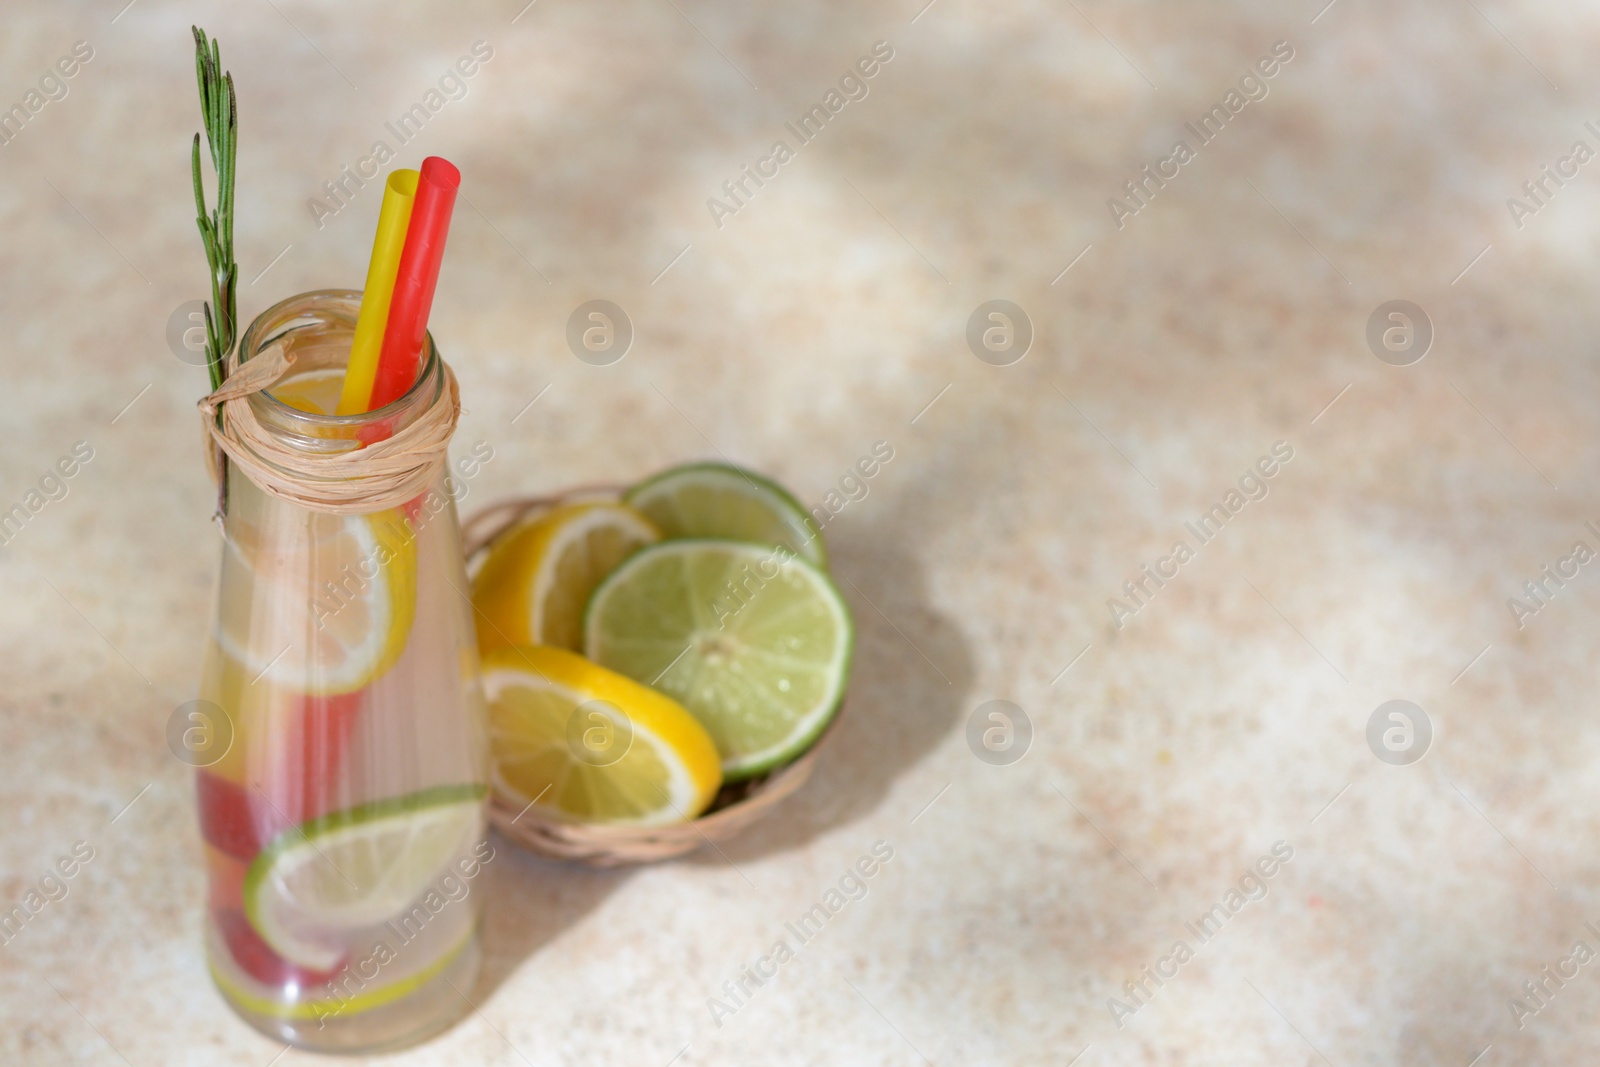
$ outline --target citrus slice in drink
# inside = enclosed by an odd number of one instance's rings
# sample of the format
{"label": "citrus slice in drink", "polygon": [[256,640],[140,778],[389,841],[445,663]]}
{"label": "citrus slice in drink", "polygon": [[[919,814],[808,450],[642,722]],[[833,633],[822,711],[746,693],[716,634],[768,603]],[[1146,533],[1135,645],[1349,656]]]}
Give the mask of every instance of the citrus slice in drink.
{"label": "citrus slice in drink", "polygon": [[725,780],[749,778],[795,758],[813,743],[836,713],[848,681],[855,635],[849,609],[824,571],[779,547],[715,540],[677,540],[646,548],[627,560],[596,589],[586,612],[586,653],[596,662],[672,695],[696,716],[717,742]]}
{"label": "citrus slice in drink", "polygon": [[[221,947],[229,952],[234,967],[255,982],[267,986],[275,995],[265,995],[249,988],[214,956],[209,963],[214,981],[233,1003],[268,1018],[324,1021],[333,1016],[348,1017],[393,1003],[422,988],[455,963],[473,936],[470,932],[427,966],[395,980],[352,994],[350,976],[359,964],[336,968],[326,975],[297,969],[273,956],[264,945],[260,950],[267,958],[241,962],[235,942],[229,937]],[[282,999],[291,989],[300,999]],[[304,997],[318,992],[328,995]],[[248,930],[248,923],[241,919],[241,924]],[[224,919],[217,915],[219,926]]]}
{"label": "citrus slice in drink", "polygon": [[625,505],[608,501],[564,504],[511,531],[494,542],[472,582],[479,647],[486,652],[496,648],[533,644],[580,650],[582,609],[595,585],[630,553],[659,539],[659,532],[640,513]]}
{"label": "citrus slice in drink", "polygon": [[483,656],[483,678],[490,711],[491,750],[495,789],[504,801],[519,808],[538,803],[544,810],[576,820],[655,825],[693,819],[710,804],[722,782],[719,760],[712,738],[688,711],[671,698],[565,650],[546,646],[498,649]]}
{"label": "citrus slice in drink", "polygon": [[273,951],[250,924],[245,915],[236,908],[213,908],[212,917],[231,958],[242,972],[258,983],[269,988],[279,988],[291,984],[298,989],[309,990],[325,985],[333,979],[341,961],[337,959],[327,970],[313,971],[287,961]]}
{"label": "citrus slice in drink", "polygon": [[277,706],[240,721],[243,728],[261,733],[272,731],[271,739],[256,738],[253,773],[247,781],[242,764],[235,776],[217,772],[217,767],[201,768],[196,774],[197,804],[202,837],[212,846],[237,859],[250,860],[278,833],[304,820],[324,814],[349,802],[340,793],[349,786],[343,772],[346,753],[368,691],[326,697],[291,694],[279,695]]}
{"label": "citrus slice in drink", "polygon": [[269,391],[272,397],[296,409],[314,414],[331,415],[335,413],[346,370],[341,365],[296,372],[291,376],[274,384]]}
{"label": "citrus slice in drink", "polygon": [[722,538],[771,545],[783,544],[817,566],[826,566],[827,557],[821,534],[800,504],[788,492],[767,478],[733,465],[717,463],[694,463],[672,468],[647,479],[626,492],[623,501],[644,514],[667,538]]}
{"label": "citrus slice in drink", "polygon": [[252,926],[274,952],[295,965],[320,971],[333,967],[343,956],[351,934],[389,919],[403,911],[445,871],[453,859],[476,843],[484,834],[483,786],[464,785],[437,787],[409,795],[382,800],[318,817],[278,834],[251,863],[243,885],[244,910]]}
{"label": "citrus slice in drink", "polygon": [[290,691],[323,695],[348,693],[362,688],[386,671],[403,653],[413,619],[416,593],[416,544],[413,532],[397,510],[352,516],[309,513],[303,519],[308,528],[289,535],[275,527],[284,521],[284,512],[252,505],[255,494],[241,492],[234,495],[231,534],[225,543],[216,636],[220,649],[239,664],[251,685],[263,681]]}

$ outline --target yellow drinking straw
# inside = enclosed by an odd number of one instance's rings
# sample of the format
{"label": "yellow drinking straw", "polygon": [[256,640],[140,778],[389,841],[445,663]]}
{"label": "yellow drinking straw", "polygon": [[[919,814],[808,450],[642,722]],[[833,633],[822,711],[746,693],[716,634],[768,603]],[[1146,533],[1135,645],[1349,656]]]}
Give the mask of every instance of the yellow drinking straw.
{"label": "yellow drinking straw", "polygon": [[350,356],[336,413],[340,416],[367,412],[377,369],[397,274],[418,183],[419,171],[402,168],[392,173],[386,183],[374,244]]}

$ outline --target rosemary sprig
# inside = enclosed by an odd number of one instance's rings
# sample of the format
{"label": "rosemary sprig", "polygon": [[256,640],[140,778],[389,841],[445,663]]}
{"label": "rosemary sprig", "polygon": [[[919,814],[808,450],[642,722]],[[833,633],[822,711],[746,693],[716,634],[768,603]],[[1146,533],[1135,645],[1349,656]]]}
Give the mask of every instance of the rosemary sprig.
{"label": "rosemary sprig", "polygon": [[237,314],[237,265],[234,260],[233,221],[236,147],[237,109],[232,75],[221,73],[220,48],[199,27],[193,26],[196,71],[206,138],[216,179],[216,207],[208,216],[202,182],[199,132],[192,144],[192,174],[198,224],[211,276],[211,301],[205,305],[207,340],[207,366],[213,391],[221,385],[226,374],[225,361],[235,342]]}

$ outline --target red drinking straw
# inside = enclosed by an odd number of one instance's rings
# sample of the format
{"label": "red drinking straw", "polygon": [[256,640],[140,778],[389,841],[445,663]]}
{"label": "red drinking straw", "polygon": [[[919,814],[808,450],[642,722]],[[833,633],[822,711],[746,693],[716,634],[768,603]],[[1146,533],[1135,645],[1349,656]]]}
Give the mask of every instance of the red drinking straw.
{"label": "red drinking straw", "polygon": [[415,381],[460,178],[459,169],[441,157],[428,157],[423,161],[399,265],[368,411],[375,411],[403,396]]}

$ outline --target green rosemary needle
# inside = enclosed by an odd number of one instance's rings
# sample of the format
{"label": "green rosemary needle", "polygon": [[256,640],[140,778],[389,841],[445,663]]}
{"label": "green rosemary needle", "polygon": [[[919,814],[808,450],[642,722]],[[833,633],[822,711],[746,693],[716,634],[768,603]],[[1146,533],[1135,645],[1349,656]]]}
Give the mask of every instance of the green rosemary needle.
{"label": "green rosemary needle", "polygon": [[211,283],[211,300],[205,306],[207,341],[207,366],[213,391],[220,386],[226,374],[225,361],[235,342],[237,311],[237,266],[234,260],[233,222],[237,113],[232,73],[221,73],[220,47],[195,25],[195,62],[205,134],[216,179],[216,206],[208,216],[202,182],[199,132],[192,143],[192,174],[198,224],[208,263]]}

